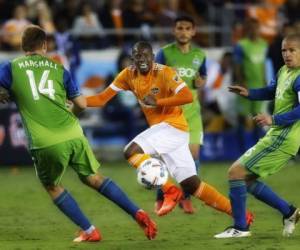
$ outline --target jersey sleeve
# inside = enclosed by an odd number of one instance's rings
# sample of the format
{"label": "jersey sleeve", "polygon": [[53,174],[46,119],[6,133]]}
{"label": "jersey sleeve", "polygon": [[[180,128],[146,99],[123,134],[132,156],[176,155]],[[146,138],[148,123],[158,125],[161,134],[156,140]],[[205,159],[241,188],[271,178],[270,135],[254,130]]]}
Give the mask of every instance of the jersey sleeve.
{"label": "jersey sleeve", "polygon": [[130,90],[130,88],[128,84],[130,81],[130,73],[128,68],[126,68],[118,74],[114,80],[110,85],[110,87],[114,90],[118,92],[124,90]]}
{"label": "jersey sleeve", "polygon": [[0,86],[8,90],[10,90],[12,83],[12,78],[11,63],[9,62],[7,62],[0,65]]}
{"label": "jersey sleeve", "polygon": [[178,75],[175,70],[172,69],[168,67],[168,68],[165,69],[165,77],[166,83],[167,83],[170,90],[175,94],[177,94],[180,90],[186,86],[186,84]]}
{"label": "jersey sleeve", "polygon": [[162,49],[160,49],[156,55],[155,59],[155,63],[156,62],[160,64],[166,64],[166,60]]}
{"label": "jersey sleeve", "polygon": [[199,74],[202,78],[206,78],[207,76],[207,72],[206,61],[206,57],[205,57],[199,69]]}
{"label": "jersey sleeve", "polygon": [[65,87],[67,95],[67,98],[71,100],[80,95],[81,95],[79,87],[72,79],[70,72],[65,69],[64,68],[63,79],[64,87]]}
{"label": "jersey sleeve", "polygon": [[243,58],[244,54],[243,56],[243,49],[241,45],[239,44],[238,44],[234,47],[233,54],[233,59],[236,64],[242,64]]}

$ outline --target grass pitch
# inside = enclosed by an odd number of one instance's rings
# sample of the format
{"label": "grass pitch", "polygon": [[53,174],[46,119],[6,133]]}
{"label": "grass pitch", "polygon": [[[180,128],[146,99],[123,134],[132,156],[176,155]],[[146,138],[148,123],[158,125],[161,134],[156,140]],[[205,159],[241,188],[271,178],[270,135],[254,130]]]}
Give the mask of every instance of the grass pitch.
{"label": "grass pitch", "polygon": [[[225,240],[215,240],[212,235],[220,232],[227,226],[231,224],[230,218],[203,205],[200,201],[193,199],[193,204],[197,209],[197,213],[190,215],[186,215],[178,208],[165,217],[157,217],[153,212],[153,208],[155,193],[144,189],[137,184],[135,171],[124,163],[116,164],[106,163],[101,169],[102,173],[110,177],[118,183],[134,201],[147,211],[156,220],[159,230],[157,238],[152,241],[147,240],[133,219],[103,197],[81,184],[72,170],[68,170],[63,179],[63,184],[78,202],[84,212],[96,226],[100,228],[103,236],[103,241],[99,243],[72,243],[73,234],[77,229],[68,219],[64,217],[52,203],[47,194],[42,188],[36,177],[33,167],[15,169],[9,168],[0,168],[0,250],[17,250],[30,249],[39,250],[82,249],[91,250],[95,249],[122,250],[158,249],[169,250],[192,250],[197,249],[238,250],[300,250],[300,225],[292,238],[283,238],[281,234],[282,226],[281,217],[279,213],[257,201],[252,197],[248,199],[248,207],[256,214],[256,220],[251,229],[253,236],[249,238]],[[300,164],[291,164],[277,174],[267,179],[272,188],[289,201],[300,206],[299,188],[300,178]],[[202,169],[202,179],[215,186],[224,194],[228,194],[228,188],[226,180],[226,175],[228,164],[203,164]]]}

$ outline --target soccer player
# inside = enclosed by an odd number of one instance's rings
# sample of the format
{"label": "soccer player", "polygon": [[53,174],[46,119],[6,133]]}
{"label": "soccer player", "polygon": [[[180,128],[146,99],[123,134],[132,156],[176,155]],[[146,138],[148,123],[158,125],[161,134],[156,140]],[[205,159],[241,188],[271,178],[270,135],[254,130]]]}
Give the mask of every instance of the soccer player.
{"label": "soccer player", "polygon": [[257,180],[260,177],[265,177],[279,171],[298,151],[300,143],[299,137],[300,131],[300,35],[287,35],[282,42],[282,54],[285,64],[278,72],[275,80],[267,87],[249,90],[242,86],[235,86],[229,87],[230,91],[238,94],[251,100],[275,100],[274,115],[260,114],[254,117],[255,122],[262,126],[271,126],[267,133],[256,145],[251,148],[244,154],[230,167],[228,175],[230,190],[230,199],[232,207],[234,221],[234,225],[228,228],[222,233],[215,235],[215,238],[223,238],[246,237],[252,235],[244,218],[246,211],[246,201],[247,191],[257,199],[278,210],[283,215],[283,236],[291,236],[300,217],[300,209],[293,206],[273,192],[270,187],[262,182]]}
{"label": "soccer player", "polygon": [[[93,96],[87,97],[87,105],[90,107],[99,107],[103,106],[120,91],[125,90],[129,90],[133,92],[137,98],[145,115],[150,127],[135,137],[125,148],[125,157],[133,167],[138,168],[142,162],[154,155],[161,157],[166,164],[169,171],[172,176],[181,186],[184,191],[198,198],[215,209],[231,215],[231,208],[229,200],[210,185],[200,180],[197,175],[194,161],[188,146],[189,141],[188,126],[181,109],[179,105],[190,103],[193,101],[193,95],[185,83],[176,73],[172,68],[154,62],[154,56],[151,45],[146,42],[138,42],[133,47],[132,52],[132,56],[134,64],[121,71],[110,85],[99,94]],[[180,189],[169,180],[162,188],[164,192],[164,202],[157,214],[160,216],[164,215],[171,211],[182,198],[183,194]],[[249,212],[248,220],[252,219]]]}
{"label": "soccer player", "polygon": [[90,241],[100,241],[102,237],[99,230],[95,227],[83,213],[72,196],[61,184],[62,177],[67,167],[71,166],[75,171],[82,182],[95,190],[113,202],[133,217],[142,228],[149,239],[153,239],[156,234],[156,225],[143,210],[136,206],[112,180],[101,175],[98,171],[100,165],[93,154],[76,117],[66,106],[67,97],[74,105],[73,112],[78,113],[86,107],[86,100],[80,93],[78,87],[72,80],[69,72],[60,65],[49,59],[45,55],[47,49],[46,34],[39,26],[28,26],[22,36],[22,45],[25,55],[3,65],[0,69],[0,86],[8,90],[19,108],[28,139],[30,150],[38,177],[55,204],[69,219],[81,228],[79,235],[74,240],[75,242]]}
{"label": "soccer player", "polygon": [[[205,84],[207,74],[206,71],[206,60],[204,52],[198,47],[192,44],[192,39],[196,33],[195,21],[190,16],[180,16],[175,19],[174,26],[174,30],[175,42],[167,45],[158,51],[155,59],[158,63],[167,65],[177,70],[177,73],[185,82],[193,95],[193,102],[182,106],[184,117],[186,118],[189,128],[189,147],[193,157],[197,171],[197,173],[200,165],[199,159],[200,147],[203,143],[203,130],[198,93]],[[185,213],[193,214],[195,210],[192,205],[189,193],[185,193],[184,198],[180,201],[180,205]],[[159,211],[163,203],[163,193],[160,189],[157,193],[157,197],[155,206],[155,210]]]}

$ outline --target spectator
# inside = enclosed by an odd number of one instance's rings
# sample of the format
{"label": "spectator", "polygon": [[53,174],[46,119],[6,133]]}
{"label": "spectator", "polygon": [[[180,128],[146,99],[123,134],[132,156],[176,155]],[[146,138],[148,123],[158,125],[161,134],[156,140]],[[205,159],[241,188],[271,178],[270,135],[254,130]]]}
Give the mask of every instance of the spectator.
{"label": "spectator", "polygon": [[83,49],[98,48],[104,47],[104,32],[102,24],[99,21],[95,12],[92,11],[92,6],[88,3],[86,2],[82,4],[81,11],[81,15],[77,17],[76,18],[72,29],[72,33],[76,36],[77,36],[80,42]]}
{"label": "spectator", "polygon": [[17,5],[15,9],[14,10],[13,18],[6,21],[3,26],[1,31],[3,32],[2,43],[3,41],[3,48],[7,50],[20,50],[21,41],[21,37],[22,33],[26,26],[30,24],[30,23],[27,19],[27,10],[25,5]]}

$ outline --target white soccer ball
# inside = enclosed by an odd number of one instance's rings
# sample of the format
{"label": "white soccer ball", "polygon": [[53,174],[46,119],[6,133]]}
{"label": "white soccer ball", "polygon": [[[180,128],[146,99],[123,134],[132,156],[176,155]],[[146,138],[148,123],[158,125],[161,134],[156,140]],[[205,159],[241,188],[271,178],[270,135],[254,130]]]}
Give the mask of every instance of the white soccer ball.
{"label": "white soccer ball", "polygon": [[158,159],[154,158],[150,158],[142,162],[138,169],[137,170],[137,180],[139,184],[148,189],[155,189],[159,188],[167,182],[168,178],[168,172],[166,167],[164,163]]}

